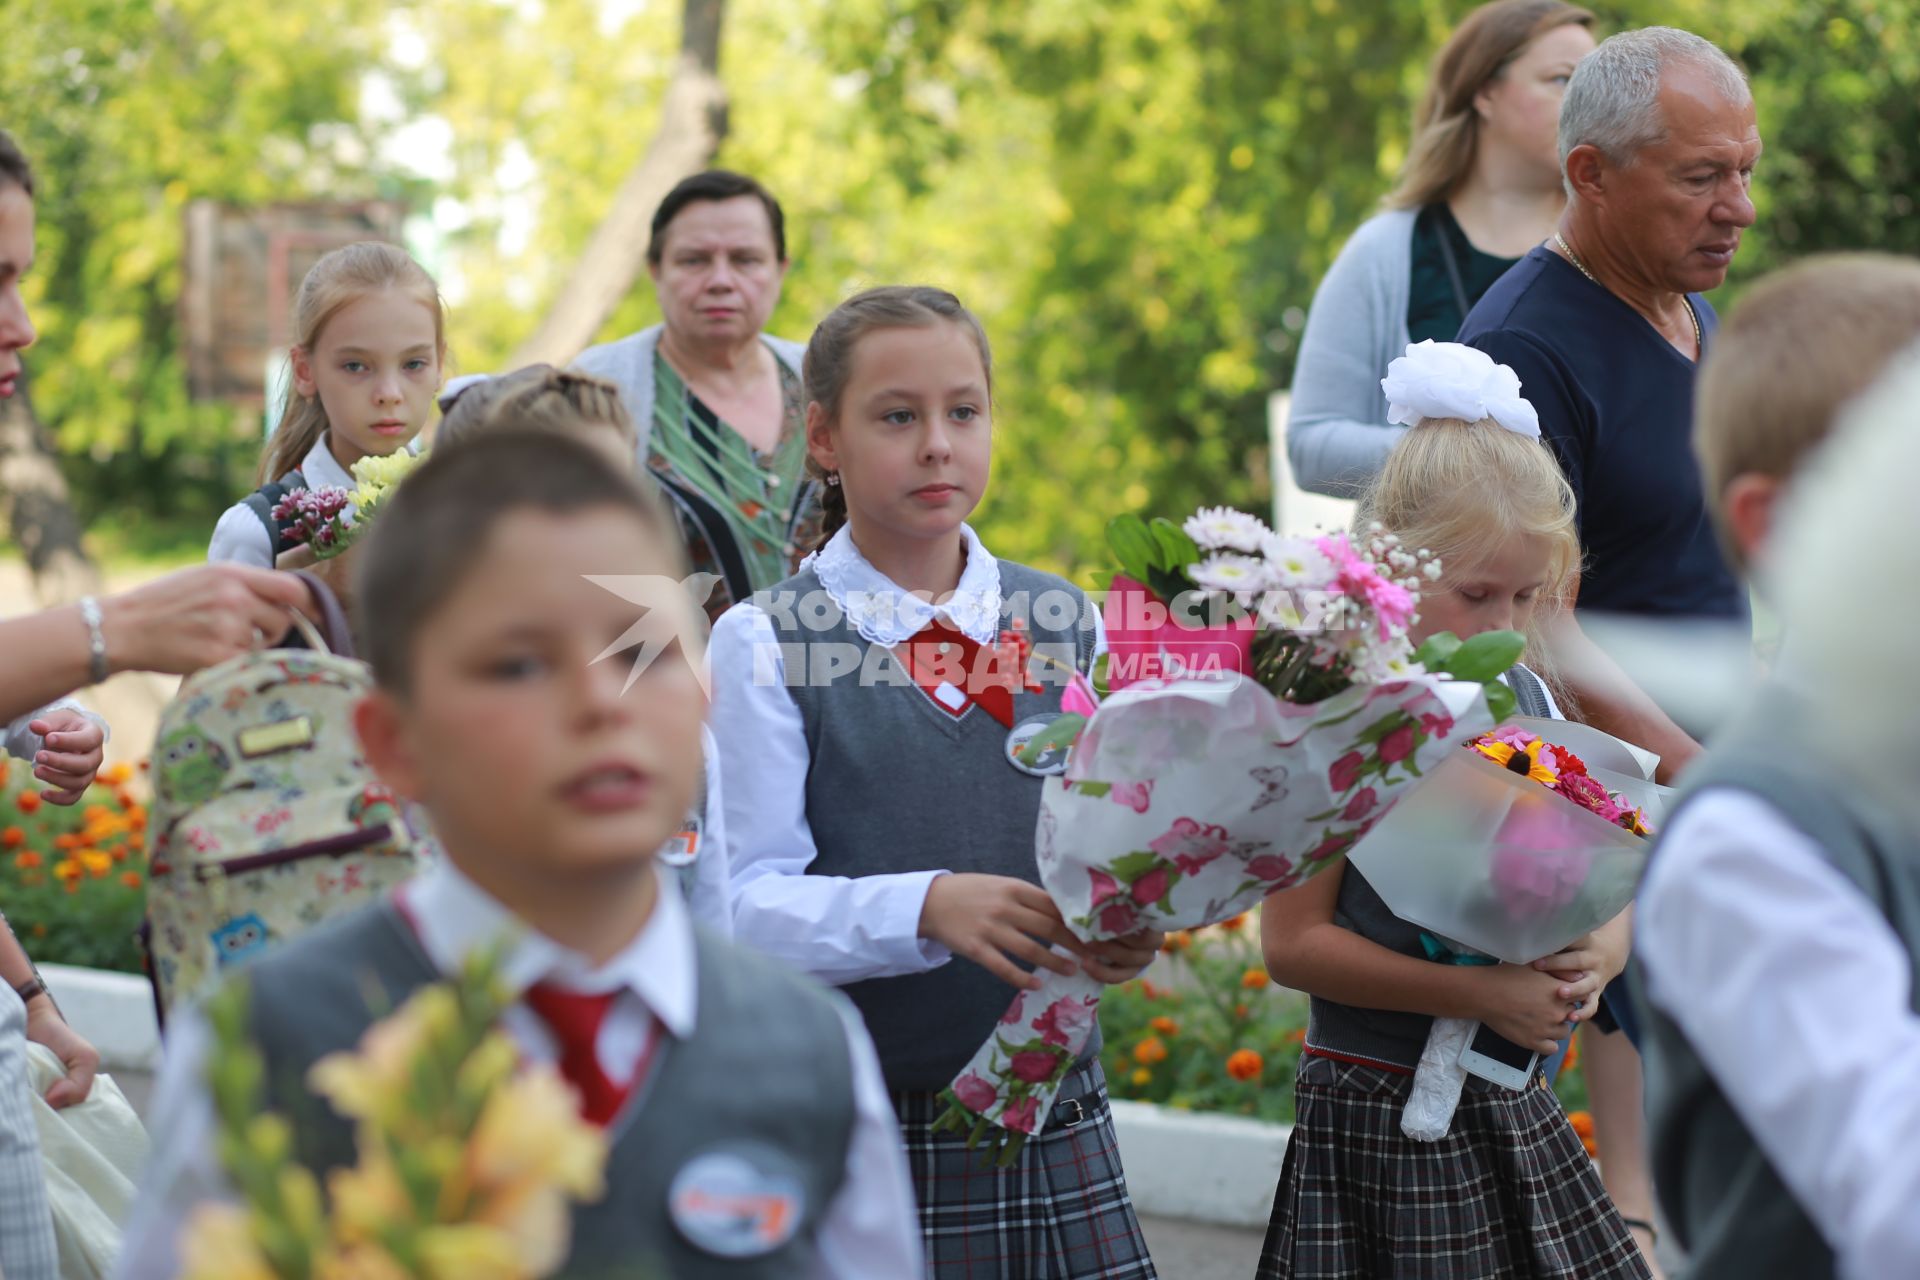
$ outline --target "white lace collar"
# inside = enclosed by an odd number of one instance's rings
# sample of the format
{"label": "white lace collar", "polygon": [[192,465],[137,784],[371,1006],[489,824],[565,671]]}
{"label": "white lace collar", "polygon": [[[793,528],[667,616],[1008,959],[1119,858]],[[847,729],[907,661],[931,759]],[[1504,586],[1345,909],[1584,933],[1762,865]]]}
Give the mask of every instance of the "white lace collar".
{"label": "white lace collar", "polygon": [[802,560],[801,569],[811,566],[829,595],[864,639],[890,649],[921,631],[935,619],[940,617],[977,643],[990,646],[998,639],[1002,600],[998,564],[968,524],[960,527],[967,556],[959,584],[949,599],[935,605],[904,590],[873,566],[853,543],[850,527],[842,526],[824,547]]}

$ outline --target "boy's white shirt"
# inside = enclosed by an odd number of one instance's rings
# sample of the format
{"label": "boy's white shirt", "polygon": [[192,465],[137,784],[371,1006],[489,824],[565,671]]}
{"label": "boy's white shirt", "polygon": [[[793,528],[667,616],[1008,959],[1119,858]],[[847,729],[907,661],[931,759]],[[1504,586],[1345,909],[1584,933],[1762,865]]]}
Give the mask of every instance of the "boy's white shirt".
{"label": "boy's white shirt", "polygon": [[[661,1031],[680,1039],[692,1033],[698,1015],[693,932],[686,907],[664,882],[648,925],[626,949],[598,969],[576,952],[517,924],[509,912],[444,859],[404,887],[404,900],[424,950],[441,972],[454,972],[468,951],[510,934],[514,939],[503,960],[503,978],[518,990],[546,978],[577,990],[622,992],[603,1023],[596,1047],[604,1069],[629,1076],[650,1038]],[[840,1006],[852,1058],[855,1116],[844,1182],[822,1220],[815,1280],[884,1280],[919,1275],[923,1266],[918,1217],[898,1127],[872,1044],[856,1012]],[[196,1011],[186,1011],[170,1028],[167,1053],[153,1096],[153,1155],[128,1227],[115,1275],[130,1280],[176,1275],[180,1229],[198,1203],[232,1196],[215,1158],[213,1107],[204,1082],[210,1030]],[[552,1062],[558,1051],[544,1022],[517,1002],[502,1015],[505,1028],[530,1059]]]}
{"label": "boy's white shirt", "polygon": [[[1834,1250],[1839,1274],[1849,1280],[1920,1274],[1920,1146],[1912,1138],[1920,1129],[1920,1018],[1913,1006],[1912,954],[1876,906],[1770,803],[1751,792],[1724,787],[1699,793],[1663,834],[1636,903],[1634,942],[1652,1003],[1674,1020],[1772,1165]],[[1776,672],[1790,670],[1785,645]]]}
{"label": "boy's white shirt", "polygon": [[[210,543],[207,558],[210,563],[237,562],[270,569],[275,567],[272,552],[272,541],[258,516],[243,500],[227,509],[218,520]],[[305,478],[309,488],[340,487],[350,491],[357,486],[349,470],[341,465],[330,449],[328,432],[323,432],[297,468]]]}
{"label": "boy's white shirt", "polygon": [[[808,874],[818,852],[806,814],[806,778],[811,759],[801,714],[786,686],[784,660],[771,620],[759,606],[743,600],[716,621],[707,647],[713,701],[709,721],[719,748],[735,932],[738,940],[827,982],[840,986],[869,978],[925,972],[950,960],[949,948],[918,933],[928,889],[944,868],[850,877]],[[998,563],[969,526],[961,525],[967,560],[953,596],[937,606],[909,594],[867,561],[844,526],[805,564],[814,563],[824,589],[868,641],[891,649],[939,618],[981,645],[998,639],[1001,605]],[[1105,632],[1096,613],[1096,654],[1105,651]]]}

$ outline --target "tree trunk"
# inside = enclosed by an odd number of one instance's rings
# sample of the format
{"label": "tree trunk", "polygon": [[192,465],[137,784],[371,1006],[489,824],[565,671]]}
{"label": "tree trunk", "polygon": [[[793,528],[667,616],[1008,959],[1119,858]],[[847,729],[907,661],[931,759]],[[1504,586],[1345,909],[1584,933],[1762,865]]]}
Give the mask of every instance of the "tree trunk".
{"label": "tree trunk", "polygon": [[718,55],[725,0],[684,0],[682,50],[664,97],[660,121],[648,151],[623,181],[609,210],[535,332],[512,353],[507,368],[540,362],[564,365],[589,344],[604,321],[638,278],[646,253],[651,218],[658,205],[675,184],[709,164],[726,132],[726,94],[718,75]]}
{"label": "tree trunk", "polygon": [[80,526],[71,504],[50,436],[34,415],[24,371],[10,400],[0,401],[0,505],[14,540],[25,554],[38,600],[44,608],[64,604],[100,590],[101,577],[82,546]]}

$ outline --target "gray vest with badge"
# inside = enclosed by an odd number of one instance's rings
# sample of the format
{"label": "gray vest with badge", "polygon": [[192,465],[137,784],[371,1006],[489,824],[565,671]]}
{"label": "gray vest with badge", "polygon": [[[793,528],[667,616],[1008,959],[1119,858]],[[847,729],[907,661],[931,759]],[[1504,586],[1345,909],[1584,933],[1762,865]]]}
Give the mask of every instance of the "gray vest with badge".
{"label": "gray vest with badge", "polygon": [[[618,1276],[774,1280],[815,1275],[819,1225],[843,1181],[854,1120],[852,1063],[844,1021],[827,993],[763,958],[716,939],[696,925],[697,1019],[690,1039],[663,1041],[647,1077],[614,1125],[603,1200],[573,1209],[571,1250],[562,1274],[592,1280]],[[352,1128],[304,1086],[306,1073],[322,1055],[352,1047],[381,1012],[441,978],[394,905],[385,902],[318,928],[250,967],[251,1026],[266,1060],[268,1101],[293,1122],[298,1159],[316,1171],[353,1163]]]}
{"label": "gray vest with badge", "polygon": [[[1647,999],[1644,979],[1636,967],[1628,971],[1644,1030],[1641,1046],[1654,1182],[1665,1216],[1689,1255],[1691,1280],[1731,1280],[1763,1275],[1815,1280],[1836,1274],[1831,1249],[1769,1162],[1678,1026]],[[1692,798],[1710,790],[1751,792],[1821,847],[1824,857],[1879,909],[1906,944],[1913,964],[1912,989],[1920,1000],[1920,830],[1899,815],[1897,803],[1871,793],[1863,780],[1846,772],[1844,761],[1811,756],[1800,748],[1802,711],[1793,693],[1776,684],[1763,691],[1755,705],[1716,739],[1703,759],[1689,770],[1681,802],[1667,815],[1668,828]]]}
{"label": "gray vest with badge", "polygon": [[[1039,883],[1035,846],[1043,777],[1016,764],[1009,749],[1057,717],[1070,669],[1086,669],[1095,643],[1084,594],[1061,578],[1001,560],[1002,628],[1022,617],[1040,660],[1029,666],[1042,691],[1014,693],[1011,730],[977,704],[951,716],[918,687],[893,653],[864,639],[840,611],[810,568],[756,596],[783,647],[787,687],[800,712],[809,750],[805,812],[818,853],[808,874],[853,877],[931,869],[998,875]],[[1015,991],[974,962],[958,956],[929,972],[867,980],[843,988],[865,1017],[891,1090],[936,1091],[947,1087],[1006,1010]],[[1041,766],[1049,774],[1064,770],[1064,755]],[[856,656],[855,669],[837,671]],[[1086,1055],[1098,1052],[1097,1034]]]}
{"label": "gray vest with badge", "polygon": [[[1314,1047],[1348,1057],[1411,1069],[1417,1066],[1434,1020],[1429,1015],[1351,1006],[1316,996],[1310,1000],[1308,1043]],[[1396,917],[1363,874],[1350,863],[1343,868],[1335,906],[1334,923],[1391,950],[1417,958],[1427,958],[1420,927]],[[1516,666],[1508,674],[1508,683],[1515,693],[1518,714],[1546,719],[1552,712],[1541,679],[1524,666]]]}

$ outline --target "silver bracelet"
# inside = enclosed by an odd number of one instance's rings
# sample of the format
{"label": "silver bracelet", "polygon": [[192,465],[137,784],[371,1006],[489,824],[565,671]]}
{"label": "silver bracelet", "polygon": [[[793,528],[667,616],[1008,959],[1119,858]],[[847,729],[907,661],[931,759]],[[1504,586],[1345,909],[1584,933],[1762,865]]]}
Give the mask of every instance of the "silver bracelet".
{"label": "silver bracelet", "polygon": [[90,684],[101,684],[110,676],[100,605],[94,596],[84,596],[79,602],[80,611],[88,629],[90,662],[89,671]]}

